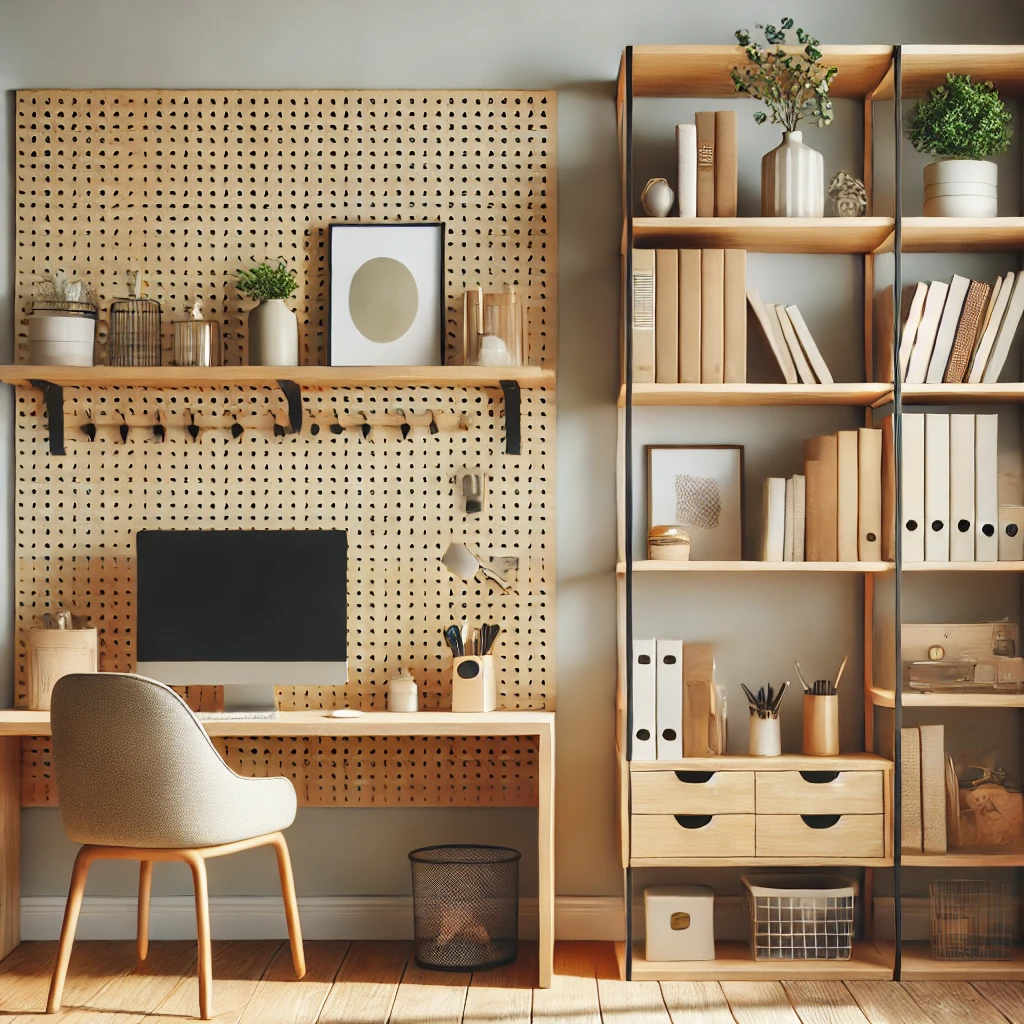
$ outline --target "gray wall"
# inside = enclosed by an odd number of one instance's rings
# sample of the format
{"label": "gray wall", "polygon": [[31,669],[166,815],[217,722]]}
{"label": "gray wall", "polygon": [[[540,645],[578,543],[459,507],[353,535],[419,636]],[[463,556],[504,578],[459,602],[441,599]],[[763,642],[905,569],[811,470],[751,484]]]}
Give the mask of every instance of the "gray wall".
{"label": "gray wall", "polygon": [[[621,890],[614,822],[614,471],[617,356],[619,207],[612,85],[622,47],[629,42],[731,43],[733,29],[782,12],[748,0],[725,5],[681,4],[675,0],[471,2],[307,0],[289,6],[262,0],[179,0],[174,4],[115,0],[3,0],[0,12],[0,145],[0,358],[9,362],[14,203],[12,89],[47,87],[428,87],[543,88],[559,90],[560,204],[559,557],[557,889],[562,895],[618,894]],[[535,817],[532,811],[306,810],[301,813],[292,838],[299,890],[304,894],[395,893],[407,891],[406,851],[417,844],[471,837],[532,848]],[[1024,39],[1024,12],[1015,0],[919,0],[812,3],[803,0],[787,5],[790,14],[824,40],[839,42],[1018,42]],[[24,892],[29,895],[63,894],[74,849],[63,838],[56,810],[24,812]],[[11,703],[11,499],[0,505],[0,623],[0,705]],[[724,586],[738,631],[774,599],[793,600],[814,625],[817,605],[791,588],[774,594],[763,582],[749,589],[739,580]],[[788,447],[833,423],[773,416],[759,442],[764,472],[793,472],[793,466],[776,464],[769,441]],[[273,866],[257,855],[234,863],[214,891],[241,893],[274,892]],[[10,493],[12,396],[0,396],[0,476]],[[130,894],[134,873],[113,867],[95,874],[90,893]],[[844,316],[859,317],[854,269],[841,257],[835,263]],[[769,648],[768,669],[783,671],[791,652],[760,624],[750,644]],[[764,294],[805,268],[761,261],[755,271]],[[859,585],[830,583],[818,596],[857,616]],[[824,658],[859,639],[858,627],[848,621],[833,646],[816,642],[808,658]],[[661,438],[683,440],[698,421],[686,418],[657,425]],[[681,622],[702,591],[691,588],[650,596],[677,600]],[[187,892],[186,878],[167,871],[157,873],[157,892]],[[742,144],[754,156],[774,146],[774,129],[764,129]],[[848,146],[859,129],[837,123],[829,132],[845,132]],[[664,612],[656,627],[669,634],[678,624]],[[532,890],[536,858],[527,858],[525,883]]]}

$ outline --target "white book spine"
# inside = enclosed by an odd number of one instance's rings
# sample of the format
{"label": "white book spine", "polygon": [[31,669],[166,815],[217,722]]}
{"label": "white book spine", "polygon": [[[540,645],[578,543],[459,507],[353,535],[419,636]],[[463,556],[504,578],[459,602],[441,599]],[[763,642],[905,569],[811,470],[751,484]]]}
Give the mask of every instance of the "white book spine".
{"label": "white book spine", "polygon": [[805,545],[806,495],[806,477],[800,474],[793,477],[794,487],[794,511],[795,515],[794,530],[794,561],[800,562],[804,561]]}
{"label": "white book spine", "polygon": [[948,562],[950,558],[949,531],[950,491],[950,435],[949,414],[930,414],[925,414],[925,518],[926,522],[925,543],[925,560],[929,562]]}
{"label": "white book spine", "polygon": [[789,562],[794,561],[795,521],[795,489],[794,478],[790,477],[785,481],[785,517],[784,540],[784,553],[783,560]]}
{"label": "white book spine", "polygon": [[[985,369],[982,382],[986,384],[998,384],[1024,311],[1024,273],[1019,273],[1008,302],[1002,323],[999,328],[992,354]],[[1021,373],[1011,375],[1014,380],[1019,379]]]}
{"label": "white book spine", "polygon": [[969,278],[954,274],[948,289],[931,357],[926,375],[925,382],[931,384],[941,384],[947,367],[967,292],[971,282]]}
{"label": "white book spine", "polygon": [[656,715],[656,644],[653,638],[633,641],[632,712],[632,759],[640,761],[655,760],[657,756],[656,745],[657,720]]}
{"label": "white book spine", "polygon": [[[926,282],[919,282],[916,286],[906,320],[903,325],[901,333],[899,353],[899,364],[900,380],[905,382],[911,354],[913,350],[928,288]],[[900,311],[895,314],[899,315]]]}
{"label": "white book spine", "polygon": [[785,520],[785,478],[769,478],[765,480],[764,493],[764,530],[763,561],[780,562],[784,560]]}
{"label": "white book spine", "polygon": [[679,216],[685,218],[696,218],[697,180],[696,125],[691,123],[676,125],[677,164],[678,184],[677,193]]}
{"label": "white book spine", "polygon": [[657,760],[677,760],[682,758],[683,752],[682,724],[683,712],[682,659],[682,642],[677,640],[660,640],[656,642],[657,663],[656,678],[657,702]]}
{"label": "white book spine", "polygon": [[923,562],[925,558],[924,487],[925,431],[924,414],[903,414],[902,421],[902,455],[901,466],[902,512],[901,534],[903,562]]}
{"label": "white book spine", "polygon": [[799,310],[794,304],[785,308],[810,365],[819,382],[823,384],[833,384],[834,380]]}
{"label": "white book spine", "polygon": [[777,318],[783,337],[793,359],[800,382],[804,384],[811,384],[816,383],[813,372],[808,361],[795,331],[786,308],[780,304],[770,304],[768,308]]}
{"label": "white book spine", "polygon": [[976,475],[975,506],[975,560],[979,562],[998,561],[998,414],[979,414],[975,422],[975,471]]}
{"label": "white book spine", "polygon": [[991,302],[992,308],[973,359],[966,383],[981,384],[999,332],[1016,278],[1014,272],[1009,272],[997,284],[998,288],[994,291]]}
{"label": "white book spine", "polygon": [[951,414],[950,419],[950,560],[954,562],[973,562],[975,557],[975,416],[971,414]]}
{"label": "white book spine", "polygon": [[944,282],[935,281],[930,284],[915,342],[909,361],[906,377],[906,384],[924,384],[948,288]]}

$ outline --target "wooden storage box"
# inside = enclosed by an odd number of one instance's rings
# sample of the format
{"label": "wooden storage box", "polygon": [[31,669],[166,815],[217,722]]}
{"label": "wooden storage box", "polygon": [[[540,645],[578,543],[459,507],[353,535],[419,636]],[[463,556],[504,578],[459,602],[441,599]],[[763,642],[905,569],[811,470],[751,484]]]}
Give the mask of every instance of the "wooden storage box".
{"label": "wooden storage box", "polygon": [[779,771],[781,772],[756,772],[756,808],[759,815],[785,813],[800,814],[882,814],[884,809],[882,771]]}
{"label": "wooden storage box", "polygon": [[80,629],[53,629],[31,628],[29,632],[28,647],[27,706],[32,710],[49,710],[52,687],[63,676],[68,674],[96,672],[98,663],[98,637],[96,628]]}
{"label": "wooden storage box", "polygon": [[716,771],[651,771],[634,773],[632,777],[632,809],[635,814],[748,814],[755,811],[755,785],[753,772]]}
{"label": "wooden storage box", "polygon": [[637,858],[734,857],[750,857],[755,855],[755,827],[753,814],[725,814],[719,815],[699,814],[675,815],[634,815],[632,819],[632,856]]}
{"label": "wooden storage box", "polygon": [[866,815],[862,814],[842,815],[834,814],[788,814],[758,815],[756,819],[756,856],[761,857],[774,857],[840,858],[847,863],[853,863],[862,858],[879,858],[884,856],[884,827],[882,814]]}
{"label": "wooden storage box", "polygon": [[715,959],[714,934],[714,894],[712,888],[696,885],[648,887],[644,890],[646,935],[646,960],[667,962],[676,961],[706,961]]}

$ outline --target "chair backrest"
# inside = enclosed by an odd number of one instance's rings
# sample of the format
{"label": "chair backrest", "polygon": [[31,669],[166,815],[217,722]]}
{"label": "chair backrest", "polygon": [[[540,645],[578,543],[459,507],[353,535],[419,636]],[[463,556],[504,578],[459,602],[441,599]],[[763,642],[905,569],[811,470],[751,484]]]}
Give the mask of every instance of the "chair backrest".
{"label": "chair backrest", "polygon": [[180,847],[183,827],[215,811],[217,789],[238,778],[225,763],[201,725],[181,697],[164,684],[141,676],[114,672],[65,675],[54,686],[51,701],[51,722],[56,782],[63,823],[72,841],[105,845],[153,847]]}

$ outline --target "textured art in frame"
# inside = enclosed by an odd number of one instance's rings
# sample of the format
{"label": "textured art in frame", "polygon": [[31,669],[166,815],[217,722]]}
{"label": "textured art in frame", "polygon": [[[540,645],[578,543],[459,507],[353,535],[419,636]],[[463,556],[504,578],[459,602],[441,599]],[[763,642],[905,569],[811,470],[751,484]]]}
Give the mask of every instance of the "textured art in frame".
{"label": "textured art in frame", "polygon": [[439,223],[395,224],[333,224],[330,228],[330,331],[329,364],[335,366],[380,365],[430,366],[443,364],[444,315],[443,288],[444,226]]}
{"label": "textured art in frame", "polygon": [[680,524],[689,534],[691,539],[691,560],[742,560],[743,476],[743,447],[734,445],[710,446],[671,446],[647,446],[648,480],[648,526]]}

